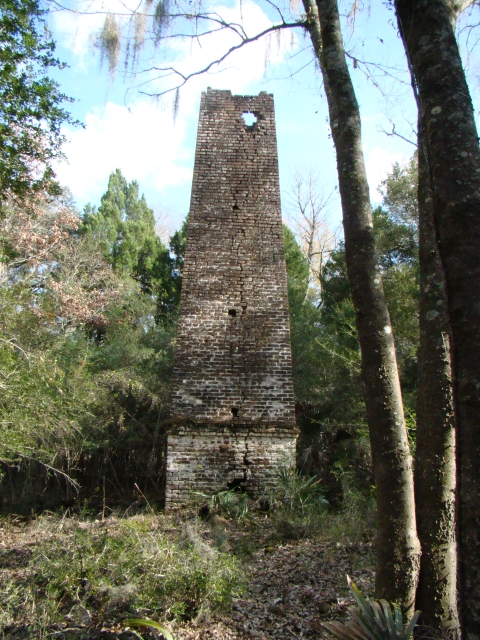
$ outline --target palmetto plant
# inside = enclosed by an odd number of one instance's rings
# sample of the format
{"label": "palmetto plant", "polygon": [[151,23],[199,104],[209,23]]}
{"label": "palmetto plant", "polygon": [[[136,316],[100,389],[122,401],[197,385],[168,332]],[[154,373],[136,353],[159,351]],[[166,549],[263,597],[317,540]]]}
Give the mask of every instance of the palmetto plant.
{"label": "palmetto plant", "polygon": [[305,515],[308,510],[316,508],[323,509],[328,506],[328,502],[324,496],[324,489],[319,480],[315,477],[306,477],[297,469],[291,467],[283,466],[277,470],[278,486],[277,493],[284,507],[290,511]]}
{"label": "palmetto plant", "polygon": [[249,509],[249,500],[247,494],[237,489],[231,489],[229,490],[221,491],[212,497],[212,507],[217,509],[220,513],[224,513],[228,517],[232,518],[236,520],[240,520],[247,517]]}
{"label": "palmetto plant", "polygon": [[212,512],[216,512],[234,520],[240,520],[249,517],[249,500],[248,495],[237,488],[224,490],[212,495],[208,495],[200,492],[194,494],[208,500],[209,506]]}
{"label": "palmetto plant", "polygon": [[322,623],[322,626],[331,634],[342,640],[410,640],[420,612],[416,611],[409,623],[405,625],[400,607],[395,603],[391,604],[384,600],[366,600],[351,579],[347,576],[348,584],[357,604],[352,613],[352,620],[346,623],[335,621]]}
{"label": "palmetto plant", "polygon": [[[130,627],[145,627],[149,629],[152,633],[156,639],[160,640],[160,636],[165,640],[174,640],[174,639],[170,632],[155,621],[149,619],[137,618],[133,618],[125,620],[125,624]],[[139,638],[143,637],[137,634]]]}

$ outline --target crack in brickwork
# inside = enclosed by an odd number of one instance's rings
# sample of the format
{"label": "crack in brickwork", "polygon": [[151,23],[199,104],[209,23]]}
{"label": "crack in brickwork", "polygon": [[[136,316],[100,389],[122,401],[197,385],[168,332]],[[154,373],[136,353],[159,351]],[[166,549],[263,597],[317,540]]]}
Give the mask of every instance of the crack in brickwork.
{"label": "crack in brickwork", "polygon": [[[167,504],[185,501],[189,482],[199,486],[210,482],[210,493],[225,487],[235,475],[246,478],[243,483],[255,493],[271,483],[279,452],[292,459],[296,432],[292,381],[286,272],[284,254],[273,96],[263,92],[256,96],[232,96],[231,91],[212,91],[202,94],[197,141],[172,389],[172,416],[178,429],[169,434],[167,461]],[[257,121],[248,127],[243,118],[244,113],[253,113]],[[196,446],[197,467],[195,472],[195,455],[186,449]],[[267,447],[260,456],[257,447]]]}

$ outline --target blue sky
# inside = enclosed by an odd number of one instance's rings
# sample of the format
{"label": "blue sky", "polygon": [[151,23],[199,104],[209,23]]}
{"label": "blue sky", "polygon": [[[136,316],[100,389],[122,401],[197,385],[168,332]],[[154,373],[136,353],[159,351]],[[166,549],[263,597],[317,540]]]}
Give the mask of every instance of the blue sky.
{"label": "blue sky", "polygon": [[[122,59],[114,79],[109,76],[107,65],[100,66],[100,53],[93,43],[106,17],[95,11],[117,10],[123,6],[121,0],[72,0],[69,6],[88,11],[90,16],[61,11],[50,15],[50,25],[57,44],[57,55],[70,66],[56,75],[64,92],[76,99],[71,109],[74,116],[86,124],[84,129],[66,129],[67,143],[64,150],[68,160],[57,167],[60,181],[70,188],[80,210],[88,202],[97,205],[106,188],[110,172],[119,167],[128,180],[136,179],[158,218],[160,232],[166,235],[178,227],[188,211],[200,93],[208,87],[253,95],[263,90],[274,94],[282,194],[286,205],[294,172],[314,169],[327,193],[336,186],[336,165],[321,77],[313,62],[309,42],[299,29],[247,46],[213,73],[195,78],[181,90],[177,118],[173,118],[173,93],[159,100],[138,93],[139,83],[149,80],[141,89],[152,92],[168,87],[145,68],[171,61],[184,72],[196,70],[236,42],[231,34],[221,33],[204,40],[200,47],[197,43],[174,41],[172,47],[155,50],[147,44],[139,59],[138,74],[124,78]],[[353,2],[340,2],[344,18],[346,48],[353,57],[375,63],[369,67],[370,77],[362,63],[352,70],[362,117],[364,149],[372,201],[379,202],[378,184],[386,175],[394,161],[406,162],[415,148],[396,136],[388,136],[380,130],[391,131],[393,121],[397,131],[413,140],[412,125],[415,121],[415,111],[401,44],[396,33],[394,15],[381,0],[372,0],[348,18]],[[276,17],[268,4],[249,0],[223,0],[211,5],[217,13],[231,20],[241,21],[249,35],[272,24]],[[340,223],[340,206],[338,198],[331,207],[329,224],[334,227]],[[473,75],[477,65],[469,59]],[[390,73],[401,81],[390,78]]]}

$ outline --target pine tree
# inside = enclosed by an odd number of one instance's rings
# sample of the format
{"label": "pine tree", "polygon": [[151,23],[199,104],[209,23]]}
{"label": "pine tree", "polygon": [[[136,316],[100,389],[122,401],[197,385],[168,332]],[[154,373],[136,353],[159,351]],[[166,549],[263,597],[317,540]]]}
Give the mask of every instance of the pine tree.
{"label": "pine tree", "polygon": [[116,271],[129,275],[139,282],[143,293],[155,297],[157,304],[157,320],[164,316],[178,304],[178,297],[172,273],[175,268],[168,249],[156,234],[154,212],[148,207],[144,195],[140,196],[138,183],[134,181],[129,183],[118,169],[109,176],[108,189],[101,199],[101,204],[98,209],[89,205],[85,207],[81,232],[93,236],[99,244],[104,255]]}

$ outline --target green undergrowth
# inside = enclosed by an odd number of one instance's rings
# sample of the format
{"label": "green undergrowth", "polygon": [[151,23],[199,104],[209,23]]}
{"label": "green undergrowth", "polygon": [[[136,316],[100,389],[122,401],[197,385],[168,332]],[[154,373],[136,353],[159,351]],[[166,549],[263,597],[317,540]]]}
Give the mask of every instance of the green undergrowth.
{"label": "green undergrowth", "polygon": [[83,522],[76,519],[41,518],[37,520],[35,537],[38,541],[27,561],[11,578],[0,582],[0,629],[21,624],[32,627],[32,637],[39,637],[34,630],[80,617],[83,624],[105,624],[140,615],[165,620],[188,620],[203,612],[212,612],[228,608],[232,598],[242,593],[243,581],[238,560],[231,554],[223,553],[204,540],[198,531],[195,521],[179,524],[163,516],[150,515],[118,520],[113,518],[102,522]]}
{"label": "green undergrowth", "polygon": [[66,627],[81,629],[109,629],[120,632],[128,618],[149,618],[164,624],[187,621],[221,611],[228,612],[232,600],[246,592],[251,556],[257,552],[269,554],[285,544],[294,544],[308,538],[343,544],[372,540],[374,524],[372,505],[353,496],[341,509],[334,510],[326,505],[318,488],[295,477],[290,486],[299,490],[303,500],[299,502],[284,486],[270,503],[249,500],[245,494],[226,492],[210,502],[210,512],[203,519],[198,516],[198,508],[171,515],[150,513],[119,517],[112,515],[105,519],[88,518],[85,511],[81,516],[45,514],[29,521],[6,518],[0,521],[0,537],[6,541],[0,552],[0,631],[0,638],[13,637],[17,632],[19,638],[46,638]]}
{"label": "green undergrowth", "polygon": [[271,514],[268,519],[269,523],[269,532],[266,542],[267,546],[274,546],[302,539],[313,538],[329,543],[351,544],[356,543],[373,542],[375,538],[375,509],[373,503],[367,503],[340,509],[324,509],[316,511],[312,510],[306,514],[289,511],[282,511]]}
{"label": "green undergrowth", "polygon": [[[376,514],[373,494],[367,494],[346,483],[343,489],[344,498],[342,504],[333,506],[327,502],[322,482],[313,477],[305,476],[296,469],[285,466],[279,468],[277,475],[278,483],[275,490],[255,501],[250,499],[238,489],[223,491],[211,496],[196,494],[201,500],[197,502],[197,511],[206,513],[205,518],[210,524],[213,543],[219,549],[230,549],[239,556],[248,555],[255,551],[255,545],[251,544],[251,535],[260,539],[267,537],[269,543],[273,545],[309,537],[320,537],[332,542],[348,542],[371,541],[375,536]],[[231,537],[224,520],[235,521],[248,532],[244,537]]]}

